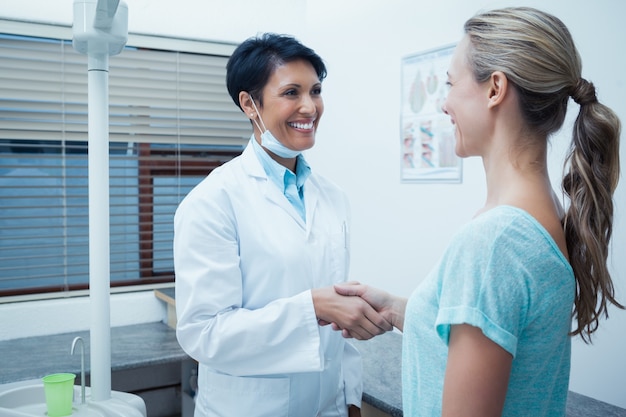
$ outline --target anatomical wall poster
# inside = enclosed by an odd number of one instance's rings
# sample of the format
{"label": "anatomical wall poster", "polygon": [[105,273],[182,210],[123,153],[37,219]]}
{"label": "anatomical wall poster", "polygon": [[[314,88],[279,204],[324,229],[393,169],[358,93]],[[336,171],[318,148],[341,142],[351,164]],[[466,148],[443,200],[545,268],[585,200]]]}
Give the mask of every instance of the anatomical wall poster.
{"label": "anatomical wall poster", "polygon": [[458,183],[462,181],[462,163],[460,158],[456,156],[454,149],[455,145],[454,127],[449,118],[442,109],[448,89],[446,82],[448,68],[455,45],[435,49],[402,58],[401,90],[401,141],[400,146],[401,152],[400,161],[402,182],[439,182]]}

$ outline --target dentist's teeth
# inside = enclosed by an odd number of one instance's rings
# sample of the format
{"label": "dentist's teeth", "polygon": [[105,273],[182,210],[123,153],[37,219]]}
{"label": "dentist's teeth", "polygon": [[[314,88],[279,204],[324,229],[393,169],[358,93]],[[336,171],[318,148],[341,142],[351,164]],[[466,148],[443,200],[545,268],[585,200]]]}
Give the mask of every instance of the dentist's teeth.
{"label": "dentist's teeth", "polygon": [[301,129],[311,129],[313,126],[313,122],[308,123],[304,124],[300,123],[290,123],[290,125],[296,128]]}

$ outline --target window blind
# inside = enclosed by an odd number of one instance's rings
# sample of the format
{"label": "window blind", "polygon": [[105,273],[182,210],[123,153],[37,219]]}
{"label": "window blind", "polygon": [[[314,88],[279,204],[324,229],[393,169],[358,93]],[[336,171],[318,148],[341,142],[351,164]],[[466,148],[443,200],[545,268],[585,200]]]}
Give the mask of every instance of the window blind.
{"label": "window blind", "polygon": [[[184,195],[213,169],[240,153],[251,134],[250,124],[228,96],[225,85],[226,55],[155,49],[156,39],[150,37],[151,48],[131,44],[109,61],[110,165],[110,198],[111,286],[124,286],[173,281],[172,244],[174,211]],[[26,36],[21,34],[0,34],[0,55],[3,69],[0,73],[0,253],[0,297],[24,294],[56,293],[88,288],[87,89],[87,57],[73,50],[70,39]],[[166,40],[168,45],[179,43]]]}

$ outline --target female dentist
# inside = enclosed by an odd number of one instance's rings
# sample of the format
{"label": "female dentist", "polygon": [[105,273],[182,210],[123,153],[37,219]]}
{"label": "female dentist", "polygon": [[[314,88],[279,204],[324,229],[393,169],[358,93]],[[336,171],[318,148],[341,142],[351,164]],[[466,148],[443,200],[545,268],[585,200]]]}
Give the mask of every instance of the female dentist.
{"label": "female dentist", "polygon": [[310,416],[359,416],[362,391],[360,356],[357,351],[326,323],[340,323],[359,339],[367,339],[391,329],[391,325],[361,298],[340,296],[332,285],[347,280],[349,264],[349,207],[345,194],[334,184],[312,171],[301,152],[314,146],[316,130],[324,109],[320,86],[326,74],[325,64],[315,52],[289,36],[266,34],[245,41],[235,51],[227,64],[227,86],[231,97],[253,123],[254,132],[242,155],[216,169],[185,197],[175,215],[174,257],[176,277],[177,337],[182,348],[199,363],[199,385],[195,416],[247,417]]}

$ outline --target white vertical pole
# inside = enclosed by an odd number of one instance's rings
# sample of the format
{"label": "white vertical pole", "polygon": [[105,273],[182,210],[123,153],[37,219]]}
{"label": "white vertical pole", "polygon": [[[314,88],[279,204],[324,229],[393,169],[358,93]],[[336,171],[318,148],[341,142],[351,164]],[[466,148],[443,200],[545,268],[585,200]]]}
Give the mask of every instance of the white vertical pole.
{"label": "white vertical pole", "polygon": [[89,273],[91,314],[90,345],[91,392],[93,401],[105,401],[111,399],[111,351],[110,306],[109,176],[109,107],[108,62],[109,56],[119,54],[126,43],[128,35],[128,10],[126,4],[119,0],[74,0],[73,45],[78,52],[88,55],[88,166],[89,200]]}
{"label": "white vertical pole", "polygon": [[103,401],[111,398],[111,355],[110,316],[110,257],[109,234],[109,136],[108,53],[97,53],[88,55],[88,175],[89,197],[89,258],[91,319],[90,344],[91,393],[93,401]]}

